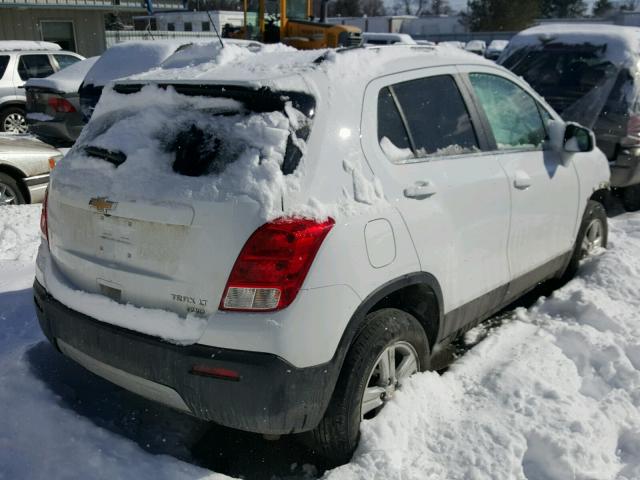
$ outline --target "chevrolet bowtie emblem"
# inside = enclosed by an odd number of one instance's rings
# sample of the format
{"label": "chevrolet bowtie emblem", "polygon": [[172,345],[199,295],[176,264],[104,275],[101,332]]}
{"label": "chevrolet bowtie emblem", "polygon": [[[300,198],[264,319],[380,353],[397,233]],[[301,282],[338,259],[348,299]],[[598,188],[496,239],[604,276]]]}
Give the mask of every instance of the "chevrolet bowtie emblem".
{"label": "chevrolet bowtie emblem", "polygon": [[89,206],[95,208],[99,212],[106,214],[113,209],[114,209],[118,202],[113,202],[109,200],[105,197],[95,197],[90,199]]}

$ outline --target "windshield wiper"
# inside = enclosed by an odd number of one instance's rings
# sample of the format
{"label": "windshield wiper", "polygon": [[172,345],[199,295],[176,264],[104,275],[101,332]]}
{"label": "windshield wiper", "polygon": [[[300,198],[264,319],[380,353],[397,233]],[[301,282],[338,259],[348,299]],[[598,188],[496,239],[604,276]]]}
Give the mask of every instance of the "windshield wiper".
{"label": "windshield wiper", "polygon": [[117,167],[126,161],[127,157],[123,152],[119,151],[113,151],[99,147],[93,146],[87,146],[84,150],[87,155],[105,160],[111,163]]}

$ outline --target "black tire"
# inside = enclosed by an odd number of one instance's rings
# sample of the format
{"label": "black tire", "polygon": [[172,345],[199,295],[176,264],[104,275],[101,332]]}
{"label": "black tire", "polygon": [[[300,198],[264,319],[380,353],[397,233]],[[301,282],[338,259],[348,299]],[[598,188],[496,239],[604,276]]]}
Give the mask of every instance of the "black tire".
{"label": "black tire", "polygon": [[632,212],[640,210],[640,184],[626,187],[621,189],[621,196],[623,205],[626,211],[630,211]]}
{"label": "black tire", "polygon": [[600,222],[602,229],[602,236],[601,247],[606,249],[608,238],[608,231],[606,211],[602,204],[593,200],[589,200],[582,220],[570,262],[560,279],[560,283],[565,283],[573,278],[577,272],[581,260],[590,254],[590,252],[585,252],[583,245],[587,231],[594,221]]}
{"label": "black tire", "polygon": [[[12,177],[4,173],[0,173],[0,206],[9,205],[17,205],[26,203],[25,198],[18,182]],[[12,201],[8,201],[12,198]]]}
{"label": "black tire", "polygon": [[428,369],[430,352],[427,338],[424,330],[420,324],[411,314],[395,309],[388,308],[371,313],[366,317],[364,327],[356,337],[346,357],[333,395],[324,417],[316,429],[308,433],[306,439],[312,449],[327,462],[327,467],[343,464],[350,460],[358,443],[361,418],[361,404],[365,388],[370,374],[382,352],[389,346],[399,341],[406,342],[414,348],[418,358],[418,369],[422,371]]}
{"label": "black tire", "polygon": [[24,109],[16,106],[11,106],[13,107],[8,107],[0,111],[0,132],[11,132],[10,130],[6,129],[9,118],[13,116],[22,116],[22,122],[24,125],[24,132],[12,132],[13,133],[26,133],[27,129],[26,118],[26,113]]}

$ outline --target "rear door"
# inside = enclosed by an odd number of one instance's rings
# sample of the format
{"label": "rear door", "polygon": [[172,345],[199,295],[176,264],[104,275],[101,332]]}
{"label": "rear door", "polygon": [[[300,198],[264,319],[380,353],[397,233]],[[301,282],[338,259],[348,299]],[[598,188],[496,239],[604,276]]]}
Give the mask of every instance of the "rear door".
{"label": "rear door", "polygon": [[521,86],[492,69],[470,68],[468,74],[469,84],[479,104],[481,114],[486,116],[486,120],[493,139],[493,154],[508,175],[512,209],[509,242],[509,261],[512,274],[516,282],[511,289],[513,294],[534,284],[560,268],[559,257],[571,251],[575,240],[578,210],[579,188],[576,170],[571,162],[563,164],[561,154],[546,147],[546,123],[552,116]]}
{"label": "rear door", "polygon": [[446,335],[501,303],[509,278],[507,247],[510,207],[508,182],[496,155],[483,153],[483,133],[474,127],[470,110],[451,68],[434,68],[387,76],[374,81],[367,87],[363,116],[363,150],[374,171],[382,180],[387,198],[398,208],[408,227],[420,260],[421,269],[435,276],[443,288],[444,308],[447,313]]}

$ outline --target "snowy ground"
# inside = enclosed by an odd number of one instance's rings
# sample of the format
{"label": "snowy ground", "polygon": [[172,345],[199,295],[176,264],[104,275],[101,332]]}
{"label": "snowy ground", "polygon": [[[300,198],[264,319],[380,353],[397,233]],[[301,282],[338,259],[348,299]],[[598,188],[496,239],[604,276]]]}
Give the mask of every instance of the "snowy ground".
{"label": "snowy ground", "polygon": [[[640,479],[640,214],[624,214],[610,220],[610,250],[583,265],[578,278],[528,309],[520,308],[490,326],[476,329],[467,336],[468,349],[445,374],[425,373],[413,378],[375,420],[364,423],[362,444],[351,463],[324,474],[330,479],[537,479]],[[39,240],[38,229],[39,206],[5,207],[0,213],[0,479],[79,478],[228,478],[211,470],[248,478],[310,477],[316,475],[312,456],[289,441],[267,442],[256,436],[215,428],[132,395],[96,377],[55,352],[39,332],[31,298],[33,262]]]}

